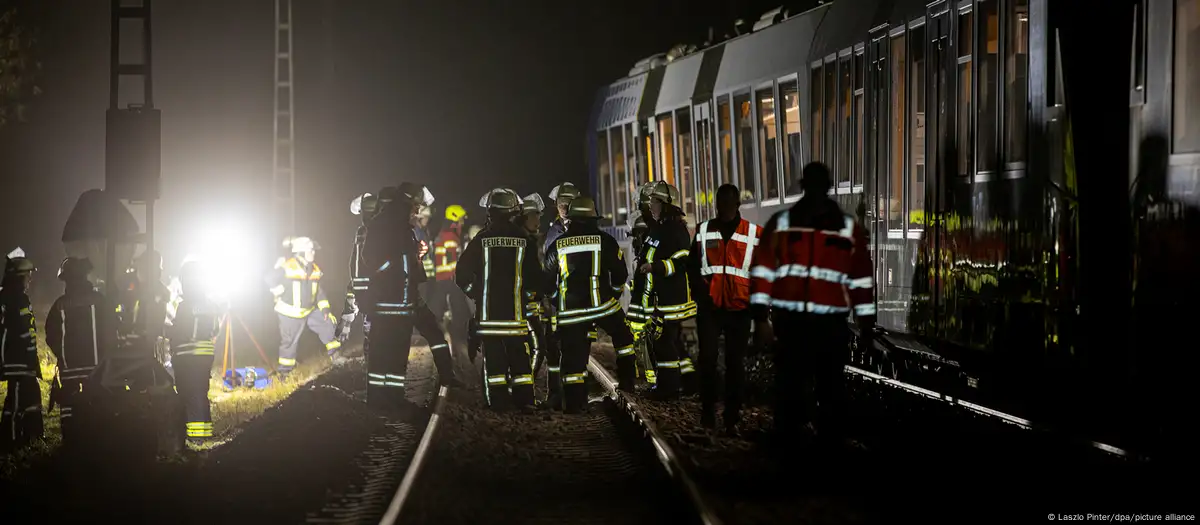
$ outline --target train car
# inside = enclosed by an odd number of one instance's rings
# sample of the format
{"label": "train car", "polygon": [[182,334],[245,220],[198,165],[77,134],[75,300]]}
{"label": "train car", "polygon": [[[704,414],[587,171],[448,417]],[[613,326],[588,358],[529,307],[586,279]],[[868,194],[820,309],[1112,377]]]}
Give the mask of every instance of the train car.
{"label": "train car", "polygon": [[[590,130],[591,182],[610,232],[625,238],[636,186],[650,180],[665,180],[680,187],[691,222],[712,218],[715,187],[730,182],[743,190],[742,216],[760,223],[802,197],[797,182],[804,163],[824,161],[836,176],[831,196],[870,229],[881,343],[893,358],[885,363],[868,351],[854,354],[857,366],[1020,416],[1019,420],[1122,443],[1147,441],[1128,432],[1130,417],[1144,406],[1148,370],[1138,342],[1162,308],[1197,312],[1166,292],[1163,283],[1184,279],[1195,265],[1195,208],[1200,202],[1200,124],[1181,108],[1200,110],[1200,90],[1179,87],[1200,72],[1200,31],[1170,28],[1200,26],[1200,0],[1077,2],[1062,0],[839,0],[799,14],[769,11],[750,33],[683,56],[660,55],[638,62],[628,76],[600,89]],[[1155,136],[1176,137],[1157,151],[1165,180],[1152,212],[1129,198]],[[1160,283],[1158,290],[1135,294],[1135,275]],[[1146,257],[1167,247],[1172,262]]]}

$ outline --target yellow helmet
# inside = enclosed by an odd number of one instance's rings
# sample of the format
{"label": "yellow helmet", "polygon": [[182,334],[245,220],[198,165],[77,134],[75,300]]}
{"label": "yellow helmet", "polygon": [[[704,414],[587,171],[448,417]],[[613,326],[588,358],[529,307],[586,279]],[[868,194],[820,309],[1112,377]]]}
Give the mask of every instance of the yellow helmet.
{"label": "yellow helmet", "polygon": [[460,205],[455,204],[447,207],[445,213],[445,218],[451,222],[457,222],[463,219],[467,214],[466,210]]}

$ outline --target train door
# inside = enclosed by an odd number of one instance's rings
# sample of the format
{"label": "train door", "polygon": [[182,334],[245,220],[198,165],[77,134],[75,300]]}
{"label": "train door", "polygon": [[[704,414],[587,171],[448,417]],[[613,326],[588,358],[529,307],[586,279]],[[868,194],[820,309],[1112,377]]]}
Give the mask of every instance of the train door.
{"label": "train door", "polygon": [[[933,288],[933,312],[942,313],[927,320],[936,334],[948,337],[946,317],[956,317],[957,305],[947,303],[960,295],[946,288],[945,277],[951,269],[952,258],[939,255],[948,251],[959,253],[966,247],[957,243],[970,241],[957,234],[958,228],[947,219],[954,214],[951,203],[955,189],[950,172],[958,168],[946,160],[956,158],[950,133],[954,130],[954,82],[947,73],[958,58],[951,38],[952,16],[947,1],[930,7],[930,15],[925,32],[928,40],[924,72],[926,83],[925,104],[925,139],[924,166],[918,168],[915,164],[913,178],[909,185],[911,215],[925,217],[923,221],[912,221],[909,226],[913,261],[921,260],[937,266],[939,278]],[[928,175],[932,176],[932,182],[927,184]]]}
{"label": "train door", "polygon": [[696,197],[697,220],[701,222],[710,219],[713,215],[715,191],[713,184],[715,180],[714,171],[713,141],[710,108],[708,103],[693,106],[692,114],[693,120],[694,164],[693,168]]}
{"label": "train door", "polygon": [[[875,275],[878,290],[885,286],[885,251],[887,244],[886,211],[886,183],[888,175],[889,82],[888,39],[886,34],[873,35],[868,52],[868,71],[867,102],[868,108],[867,151],[867,219],[866,226],[871,236],[871,251],[876,270]],[[877,302],[881,299],[881,294],[877,294]],[[811,89],[819,89],[818,83]],[[812,127],[819,125],[813,120]],[[818,150],[813,148],[814,156]],[[881,312],[884,305],[879,304]]]}

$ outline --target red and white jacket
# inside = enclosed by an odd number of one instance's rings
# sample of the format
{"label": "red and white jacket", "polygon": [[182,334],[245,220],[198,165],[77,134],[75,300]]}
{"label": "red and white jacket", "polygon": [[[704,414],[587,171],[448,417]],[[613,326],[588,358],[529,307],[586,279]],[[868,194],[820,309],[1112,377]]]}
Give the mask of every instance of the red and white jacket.
{"label": "red and white jacket", "polygon": [[756,251],[751,272],[751,304],[758,318],[764,318],[768,307],[778,310],[826,315],[846,315],[852,308],[857,317],[875,316],[873,269],[868,250],[866,230],[849,215],[841,213],[833,202],[815,204],[829,207],[820,217],[823,227],[819,228],[797,224],[802,203],[774,215],[764,228],[760,246]]}
{"label": "red and white jacket", "polygon": [[718,224],[712,220],[703,222],[698,228],[690,255],[697,258],[700,274],[705,281],[714,307],[732,311],[743,310],[749,306],[750,288],[750,275],[755,249],[759,245],[762,228],[740,217],[736,228],[728,241],[724,239]]}

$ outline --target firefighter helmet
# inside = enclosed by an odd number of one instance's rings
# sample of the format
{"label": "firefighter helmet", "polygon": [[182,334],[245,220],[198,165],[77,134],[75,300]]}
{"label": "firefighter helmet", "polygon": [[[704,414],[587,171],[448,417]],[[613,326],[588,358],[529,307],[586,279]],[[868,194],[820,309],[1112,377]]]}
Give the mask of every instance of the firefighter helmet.
{"label": "firefighter helmet", "polygon": [[599,217],[594,201],[591,197],[581,196],[571,201],[567,216],[571,219],[594,219]]}
{"label": "firefighter helmet", "polygon": [[412,183],[405,182],[397,186],[389,186],[381,189],[377,200],[379,204],[386,204],[401,199],[407,200],[414,204],[418,204],[422,206],[431,206],[434,202],[434,197],[426,187]]}
{"label": "firefighter helmet", "polygon": [[89,259],[85,258],[67,257],[61,262],[57,277],[59,280],[66,281],[79,278],[86,279],[94,269]]}
{"label": "firefighter helmet", "polygon": [[467,211],[460,205],[454,204],[447,207],[445,213],[445,219],[453,223],[456,223],[463,219],[467,216]]}
{"label": "firefighter helmet", "polygon": [[642,184],[638,189],[638,203],[637,201],[638,207],[649,206],[651,195],[656,185],[657,181],[653,181]]}
{"label": "firefighter helmet", "polygon": [[290,237],[284,240],[283,246],[290,247],[291,253],[298,254],[318,250],[320,249],[320,245],[308,237],[300,236],[298,237]]}
{"label": "firefighter helmet", "polygon": [[552,189],[549,195],[550,199],[555,201],[558,204],[565,204],[569,203],[574,199],[579,197],[581,193],[575,185],[569,182],[565,182]]}
{"label": "firefighter helmet", "polygon": [[365,214],[369,215],[374,211],[375,203],[375,196],[368,192],[358,196],[350,202],[350,210],[353,215]]}
{"label": "firefighter helmet", "polygon": [[25,252],[19,247],[7,254],[5,269],[5,274],[28,274],[36,271],[35,265],[26,256]]}
{"label": "firefighter helmet", "polygon": [[520,210],[522,203],[522,199],[515,191],[505,188],[497,188],[492,190],[483,196],[480,201],[480,206],[486,209],[491,213],[497,213],[501,214],[514,213]]}
{"label": "firefighter helmet", "polygon": [[541,214],[545,208],[545,204],[539,193],[533,193],[523,198],[522,203],[522,214]]}
{"label": "firefighter helmet", "polygon": [[681,203],[680,192],[675,186],[663,181],[655,181],[649,197],[655,199],[665,204],[680,207]]}

